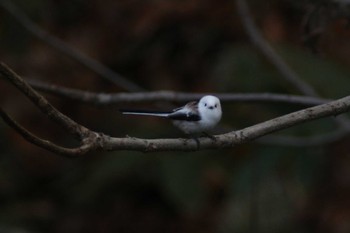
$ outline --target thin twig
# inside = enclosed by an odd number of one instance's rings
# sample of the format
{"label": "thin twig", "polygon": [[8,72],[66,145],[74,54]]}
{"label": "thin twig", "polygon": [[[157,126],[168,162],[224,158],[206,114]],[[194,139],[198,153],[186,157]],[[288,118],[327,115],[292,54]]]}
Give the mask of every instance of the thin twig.
{"label": "thin twig", "polygon": [[295,104],[307,106],[312,106],[332,101],[329,99],[325,99],[313,97],[281,94],[267,93],[189,93],[169,91],[140,92],[130,93],[98,93],[69,88],[34,80],[27,80],[28,83],[37,90],[60,97],[69,99],[88,104],[92,104],[98,106],[105,106],[122,103],[141,102],[166,101],[183,102],[199,99],[203,96],[209,94],[215,95],[223,102],[261,102],[284,103]]}
{"label": "thin twig", "polygon": [[243,25],[250,39],[257,49],[270,61],[286,80],[301,92],[302,94],[310,96],[318,97],[317,93],[312,86],[302,80],[293,69],[290,68],[286,62],[285,63],[280,55],[278,55],[268,42],[263,38],[256,26],[250,13],[246,0],[236,0],[236,4],[239,15],[243,23]]}
{"label": "thin twig", "polygon": [[96,60],[89,57],[73,47],[70,46],[63,41],[51,35],[47,32],[42,29],[38,26],[17,7],[10,1],[6,0],[1,0],[0,5],[11,15],[28,31],[33,35],[39,39],[43,41],[55,49],[68,56],[80,63],[89,69],[93,70],[96,73],[127,91],[140,91],[145,90],[134,83],[130,81],[126,78],[112,70]]}
{"label": "thin twig", "polygon": [[41,139],[21,126],[14,120],[4,111],[0,108],[0,115],[1,117],[4,121],[6,123],[12,128],[26,140],[31,143],[49,151],[60,155],[66,157],[75,157],[79,155],[82,155],[90,151],[95,144],[91,143],[87,143],[75,148],[67,148],[60,146],[57,145],[49,141]]}

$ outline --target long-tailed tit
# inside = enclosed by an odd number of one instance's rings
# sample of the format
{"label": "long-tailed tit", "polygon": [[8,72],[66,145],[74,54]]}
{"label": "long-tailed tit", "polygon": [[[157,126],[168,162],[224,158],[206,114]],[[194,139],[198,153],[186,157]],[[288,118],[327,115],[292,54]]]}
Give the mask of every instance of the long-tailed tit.
{"label": "long-tailed tit", "polygon": [[196,101],[190,102],[183,106],[184,107],[177,108],[169,112],[142,111],[136,110],[119,110],[124,114],[136,115],[151,116],[161,117],[171,119],[175,125],[187,134],[207,133],[205,132],[211,129],[220,121],[222,114],[221,106],[220,101],[217,97],[211,95],[207,95]]}

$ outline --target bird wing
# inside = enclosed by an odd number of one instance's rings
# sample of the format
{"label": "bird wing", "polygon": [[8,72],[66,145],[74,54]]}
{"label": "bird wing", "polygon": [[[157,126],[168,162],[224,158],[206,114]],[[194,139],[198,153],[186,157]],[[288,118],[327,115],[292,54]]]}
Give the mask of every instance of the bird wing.
{"label": "bird wing", "polygon": [[167,116],[167,117],[173,120],[192,121],[197,121],[201,120],[201,118],[198,111],[198,102],[196,101],[192,101],[194,102],[190,102],[184,106],[173,110],[174,111]]}

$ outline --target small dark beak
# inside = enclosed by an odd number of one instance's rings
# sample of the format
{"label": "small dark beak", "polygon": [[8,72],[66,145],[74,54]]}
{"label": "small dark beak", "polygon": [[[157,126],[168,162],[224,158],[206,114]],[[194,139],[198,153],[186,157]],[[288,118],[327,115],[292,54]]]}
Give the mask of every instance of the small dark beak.
{"label": "small dark beak", "polygon": [[213,110],[214,108],[215,107],[212,106],[208,107],[209,109]]}

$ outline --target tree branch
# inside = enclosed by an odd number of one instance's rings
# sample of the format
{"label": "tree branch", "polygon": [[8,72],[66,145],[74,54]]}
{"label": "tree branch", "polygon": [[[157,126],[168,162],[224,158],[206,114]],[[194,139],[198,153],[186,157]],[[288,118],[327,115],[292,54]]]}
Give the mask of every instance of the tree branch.
{"label": "tree branch", "polygon": [[4,64],[0,62],[0,77],[7,80],[11,83],[31,100],[43,113],[62,127],[70,133],[79,139],[84,138],[87,133],[88,133],[88,129],[78,124],[71,119],[60,112],[49,103],[46,98],[45,98],[34,90],[31,86]]}
{"label": "tree branch", "polygon": [[200,147],[197,149],[197,141],[190,139],[144,139],[128,137],[122,138],[111,137],[88,129],[72,120],[53,107],[44,97],[40,95],[34,90],[21,78],[3,64],[0,64],[0,76],[9,81],[22,92],[46,115],[73,135],[79,135],[78,139],[81,144],[80,147],[71,149],[67,148],[62,148],[50,142],[41,139],[30,133],[20,126],[5,113],[0,110],[0,115],[9,126],[13,128],[23,136],[26,140],[54,153],[69,156],[81,156],[91,151],[100,150],[108,151],[115,150],[131,150],[147,152],[164,151],[190,151],[208,149],[230,148],[236,145],[248,142],[274,132],[278,131],[306,122],[329,116],[335,116],[350,110],[350,95],[341,99],[295,112],[267,121],[236,131],[214,136],[216,140],[208,138],[199,138]]}
{"label": "tree branch", "polygon": [[[98,106],[106,106],[120,103],[143,102],[164,101],[185,102],[200,98],[208,93],[190,93],[167,91],[141,92],[129,93],[98,93],[68,88],[35,80],[27,80],[28,83],[37,90],[46,93],[60,97],[88,104],[92,104]],[[262,102],[285,103],[302,105],[307,106],[312,106],[332,101],[329,99],[325,99],[313,97],[281,94],[265,93],[209,93],[218,97],[219,97],[222,102]]]}
{"label": "tree branch", "polygon": [[11,15],[28,31],[34,36],[41,40],[60,52],[77,61],[81,64],[90,69],[104,78],[108,80],[122,88],[128,91],[140,91],[145,90],[137,85],[131,82],[126,78],[112,70],[96,60],[91,58],[74,48],[70,46],[58,38],[51,35],[42,29],[38,26],[32,21],[18,8],[10,1],[6,0],[1,0],[0,5]]}

